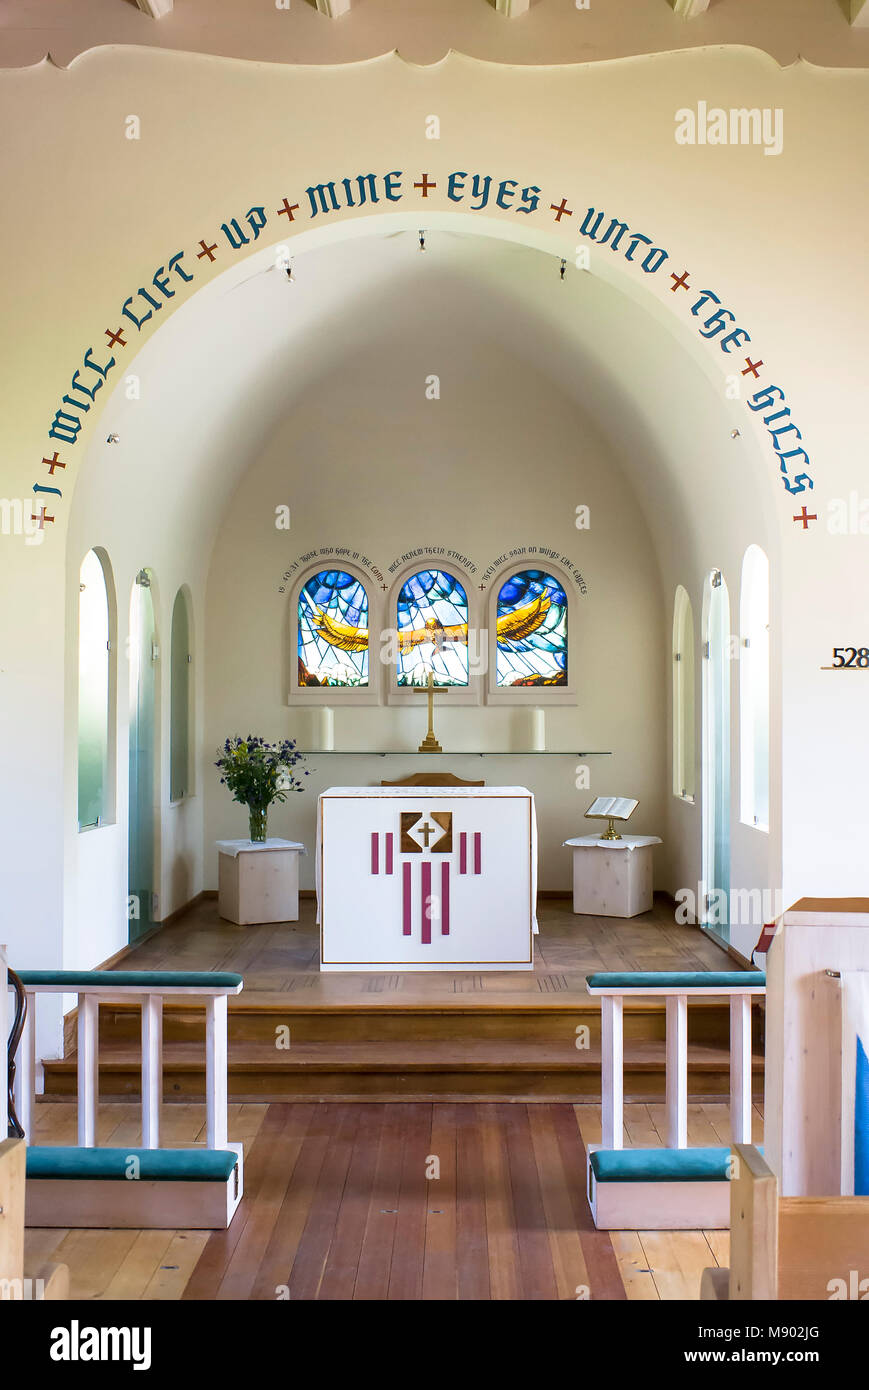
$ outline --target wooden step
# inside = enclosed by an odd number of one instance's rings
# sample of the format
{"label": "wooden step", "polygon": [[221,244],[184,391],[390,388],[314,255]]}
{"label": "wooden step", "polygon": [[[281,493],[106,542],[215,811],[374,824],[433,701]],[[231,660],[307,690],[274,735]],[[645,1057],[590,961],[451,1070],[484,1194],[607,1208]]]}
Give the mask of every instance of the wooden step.
{"label": "wooden step", "polygon": [[[440,1043],[490,1040],[543,1041],[574,1046],[578,1027],[587,1026],[592,1043],[600,1041],[600,1002],[596,999],[583,1000],[582,1005],[545,1002],[538,998],[529,1003],[504,1004],[468,1003],[458,996],[454,1005],[403,1005],[392,995],[368,1004],[339,1004],[307,1003],[291,994],[258,994],[254,1000],[243,996],[229,1001],[228,1028],[230,1045],[259,1042],[271,1046],[284,1028],[289,1028],[292,1044],[427,1041]],[[689,1040],[728,1046],[729,1014],[726,1000],[705,999],[689,1003]],[[165,1044],[205,1043],[205,1017],[203,1007],[168,1000],[163,1008]],[[665,1013],[663,1000],[625,1001],[624,1032],[626,1041],[664,1041]],[[140,1013],[134,1003],[100,1007],[100,1045],[137,1045],[140,1032]]]}
{"label": "wooden step", "polygon": [[[287,1051],[259,1042],[235,1042],[229,1053],[229,1097],[233,1102],[293,1099],[425,1100],[429,1099],[482,1100],[511,1098],[574,1101],[600,1097],[600,1045],[577,1050],[572,1034],[564,1041],[489,1038],[440,1041],[412,1039],[344,1043],[294,1042]],[[625,1099],[636,1102],[661,1099],[665,1092],[665,1049],[662,1040],[625,1043]],[[187,1102],[204,1095],[205,1066],[203,1050],[194,1043],[171,1043],[164,1047],[164,1098]],[[721,1098],[729,1092],[729,1055],[726,1048],[694,1042],[688,1048],[689,1092],[692,1100]],[[137,1047],[110,1045],[100,1049],[100,1094],[103,1099],[133,1099],[140,1093],[140,1055]],[[45,1095],[53,1100],[76,1096],[76,1058],[45,1062]],[[753,1061],[759,1095],[762,1090],[762,1057]]]}

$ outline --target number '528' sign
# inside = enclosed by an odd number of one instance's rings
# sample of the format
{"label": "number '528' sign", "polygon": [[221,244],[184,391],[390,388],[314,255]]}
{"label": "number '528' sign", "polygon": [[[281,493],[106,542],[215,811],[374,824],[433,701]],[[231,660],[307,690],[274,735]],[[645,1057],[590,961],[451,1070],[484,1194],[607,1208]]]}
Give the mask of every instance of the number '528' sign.
{"label": "number '528' sign", "polygon": [[830,669],[853,668],[869,668],[869,648],[865,647],[858,649],[851,647],[833,648],[833,665]]}

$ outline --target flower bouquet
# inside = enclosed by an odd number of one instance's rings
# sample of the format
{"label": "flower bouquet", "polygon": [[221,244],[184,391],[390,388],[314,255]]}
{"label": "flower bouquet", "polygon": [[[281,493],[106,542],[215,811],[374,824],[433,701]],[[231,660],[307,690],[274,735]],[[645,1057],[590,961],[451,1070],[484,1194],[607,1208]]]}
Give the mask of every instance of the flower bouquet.
{"label": "flower bouquet", "polygon": [[295,740],[288,739],[272,744],[250,734],[245,740],[239,737],[227,738],[215,765],[221,773],[220,783],[229,787],[235,801],[248,806],[251,842],[264,842],[267,837],[268,809],[273,802],[285,801],[289,791],[304,791],[304,783],[291,770],[305,758],[297,749]]}

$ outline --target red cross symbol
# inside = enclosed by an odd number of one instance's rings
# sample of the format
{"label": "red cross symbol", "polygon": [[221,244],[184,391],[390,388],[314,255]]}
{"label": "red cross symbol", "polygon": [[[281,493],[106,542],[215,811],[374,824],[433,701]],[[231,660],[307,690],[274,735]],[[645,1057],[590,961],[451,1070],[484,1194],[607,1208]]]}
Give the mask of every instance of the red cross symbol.
{"label": "red cross symbol", "polygon": [[212,253],[217,249],[217,244],[207,245],[205,241],[201,240],[199,244],[203,248],[201,252],[197,254],[197,259],[201,259],[207,255],[210,263],[213,263],[216,258]]}
{"label": "red cross symbol", "polygon": [[742,371],[741,375],[747,375],[751,373],[755,379],[758,379],[759,374],[757,369],[763,365],[763,360],[758,360],[756,363],[751,360],[749,356],[745,360],[747,364],[746,368]]}
{"label": "red cross symbol", "polygon": [[807,514],[807,507],[803,505],[801,514],[793,516],[792,520],[802,522],[804,531],[808,529],[808,525],[809,521],[818,519],[817,514]]}
{"label": "red cross symbol", "polygon": [[573,216],[572,210],[569,210],[566,205],[566,199],[562,198],[560,206],[554,204],[550,205],[551,209],[556,213],[556,221],[560,222],[562,215]]}
{"label": "red cross symbol", "polygon": [[66,464],[60,461],[58,456],[58,452],[56,449],[53,456],[51,459],[43,457],[42,462],[47,465],[52,476],[57,466],[65,470]]}
{"label": "red cross symbol", "polygon": [[108,330],[104,330],[105,335],[109,338],[109,348],[116,345],[127,346],[126,340],[122,336],[122,329],[114,331]]}
{"label": "red cross symbol", "polygon": [[41,507],[39,516],[33,513],[30,520],[38,522],[38,527],[40,530],[44,529],[44,524],[46,521],[54,523],[55,517],[47,514],[45,507]]}
{"label": "red cross symbol", "polygon": [[290,222],[294,221],[293,212],[299,208],[299,204],[289,205],[288,200],[285,196],[282,205],[277,211],[277,215],[287,215]]}
{"label": "red cross symbol", "polygon": [[670,277],[675,282],[671,288],[672,292],[674,292],[679,288],[683,288],[687,290],[689,286],[688,276],[688,272],[683,272],[679,277],[671,273]]}
{"label": "red cross symbol", "polygon": [[485,589],[485,585],[481,583],[478,587],[479,587],[480,591],[484,591]]}
{"label": "red cross symbol", "polygon": [[427,197],[428,188],[436,188],[437,184],[428,180],[428,175],[424,173],[422,182],[415,182],[413,186],[416,189],[421,189],[423,198]]}

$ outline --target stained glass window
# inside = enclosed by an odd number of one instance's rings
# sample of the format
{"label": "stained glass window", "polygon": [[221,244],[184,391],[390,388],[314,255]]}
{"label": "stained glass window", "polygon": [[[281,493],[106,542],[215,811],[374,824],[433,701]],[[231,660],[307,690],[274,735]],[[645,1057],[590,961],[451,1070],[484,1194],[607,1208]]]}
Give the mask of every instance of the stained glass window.
{"label": "stained glass window", "polygon": [[468,685],[468,600],[464,588],[452,575],[438,570],[422,570],[410,576],[399,591],[397,606],[398,651],[398,686],[426,685],[429,670],[438,685]]}
{"label": "stained glass window", "polygon": [[365,687],[369,680],[369,657],[368,596],[364,585],[354,576],[342,570],[320,571],[305,582],[299,597],[298,614],[298,681],[300,687],[326,686]]}
{"label": "stained glass window", "polygon": [[502,687],[564,686],[567,682],[567,598],[563,587],[557,579],[541,570],[525,570],[510,577],[500,588],[497,606],[497,636],[496,685]]}

